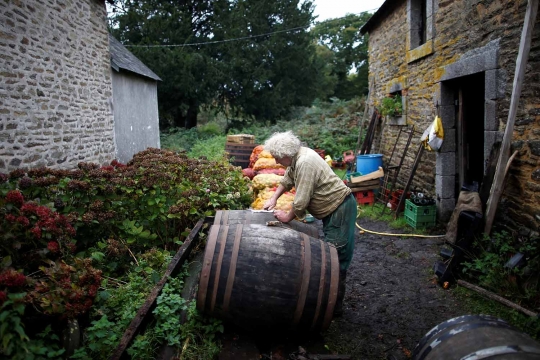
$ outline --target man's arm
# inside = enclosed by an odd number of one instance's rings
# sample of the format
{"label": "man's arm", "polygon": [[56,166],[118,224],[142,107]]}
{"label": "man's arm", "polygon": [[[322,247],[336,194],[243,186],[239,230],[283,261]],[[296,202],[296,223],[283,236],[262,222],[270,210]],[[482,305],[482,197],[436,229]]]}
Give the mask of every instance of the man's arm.
{"label": "man's arm", "polygon": [[262,208],[265,210],[270,210],[274,209],[277,203],[277,200],[286,190],[284,186],[280,184],[276,190],[274,194],[270,199],[266,201]]}

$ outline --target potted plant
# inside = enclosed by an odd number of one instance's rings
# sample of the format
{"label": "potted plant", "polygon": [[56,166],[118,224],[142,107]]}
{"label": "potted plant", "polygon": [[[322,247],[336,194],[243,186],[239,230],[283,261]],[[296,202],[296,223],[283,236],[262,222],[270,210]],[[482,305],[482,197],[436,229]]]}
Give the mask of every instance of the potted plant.
{"label": "potted plant", "polygon": [[392,94],[382,99],[381,104],[379,110],[382,116],[387,117],[391,125],[406,125],[403,116],[403,100],[401,94],[397,94]]}

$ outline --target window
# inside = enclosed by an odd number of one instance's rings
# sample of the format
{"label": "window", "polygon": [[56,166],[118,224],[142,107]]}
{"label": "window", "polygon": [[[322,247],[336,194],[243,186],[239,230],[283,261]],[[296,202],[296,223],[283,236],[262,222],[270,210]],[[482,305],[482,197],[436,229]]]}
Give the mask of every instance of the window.
{"label": "window", "polygon": [[[431,38],[428,34],[428,21],[431,22],[431,18],[429,20],[428,17],[428,13],[427,2],[432,0],[409,0],[410,7],[409,14],[410,38],[411,50],[426,43],[426,41]],[[429,14],[430,18],[432,14]]]}

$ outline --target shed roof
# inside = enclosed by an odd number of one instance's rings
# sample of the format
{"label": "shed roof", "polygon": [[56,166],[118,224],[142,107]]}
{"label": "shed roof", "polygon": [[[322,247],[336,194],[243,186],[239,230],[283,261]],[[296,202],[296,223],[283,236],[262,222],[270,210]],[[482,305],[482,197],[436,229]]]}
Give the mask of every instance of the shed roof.
{"label": "shed roof", "polygon": [[386,0],[372,16],[360,29],[362,35],[370,31],[374,27],[385,17],[391,12],[392,7],[396,4],[402,0]]}
{"label": "shed roof", "polygon": [[117,72],[121,69],[133,72],[140,75],[159,81],[162,80],[141,61],[125,47],[116,39],[109,33],[109,44],[111,60],[111,65]]}

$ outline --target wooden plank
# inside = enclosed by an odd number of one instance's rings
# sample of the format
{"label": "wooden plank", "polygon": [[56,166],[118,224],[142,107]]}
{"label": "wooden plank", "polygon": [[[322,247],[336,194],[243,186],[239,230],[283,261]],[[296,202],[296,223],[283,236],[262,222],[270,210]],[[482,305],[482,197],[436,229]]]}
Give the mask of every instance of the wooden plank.
{"label": "wooden plank", "polygon": [[375,131],[374,127],[378,116],[377,111],[374,111],[367,130],[360,152],[360,154],[364,155],[365,154],[369,154],[369,153],[368,146],[370,150],[370,143],[371,133]]}
{"label": "wooden plank", "polygon": [[380,188],[380,185],[374,186],[376,185],[370,185],[372,186],[367,186],[351,188],[351,192],[356,193],[354,192],[359,192],[371,190],[375,190]]}
{"label": "wooden plank", "polygon": [[200,219],[196,224],[180,248],[171,261],[161,280],[155,285],[152,291],[143,305],[138,311],[122,337],[118,346],[109,359],[114,360],[122,359],[126,355],[125,351],[130,343],[143,327],[150,319],[152,312],[156,305],[156,300],[167,281],[169,277],[178,274],[191,252],[198,239],[198,235],[204,223],[204,219]]}
{"label": "wooden plank", "polygon": [[510,106],[506,127],[501,146],[500,154],[494,180],[487,205],[484,233],[488,235],[490,234],[499,201],[504,189],[503,185],[505,176],[505,171],[510,154],[510,148],[513,134],[513,130],[523,84],[523,80],[528,60],[530,50],[532,34],[537,15],[539,0],[529,0],[527,6],[521,38],[517,61]]}
{"label": "wooden plank", "polygon": [[373,180],[371,180],[364,182],[355,184],[347,183],[347,186],[352,189],[363,187],[373,187],[377,188],[380,187],[380,181],[377,179]]}
{"label": "wooden plank", "polygon": [[351,183],[361,183],[366,181],[380,178],[384,176],[384,172],[382,167],[378,167],[378,170],[374,172],[364,175],[353,177],[351,177]]}
{"label": "wooden plank", "polygon": [[480,287],[467,282],[462,280],[457,280],[457,284],[477,292],[482,295],[488,298],[499,302],[503,304],[521,312],[529,316],[538,318],[539,314],[535,313],[516,304],[502,297]]}
{"label": "wooden plank", "polygon": [[496,167],[498,161],[501,143],[496,141],[491,148],[490,154],[486,168],[485,174],[482,181],[479,191],[480,198],[483,206],[483,210],[485,211],[485,207],[489,198],[489,195],[493,180],[495,175]]}

